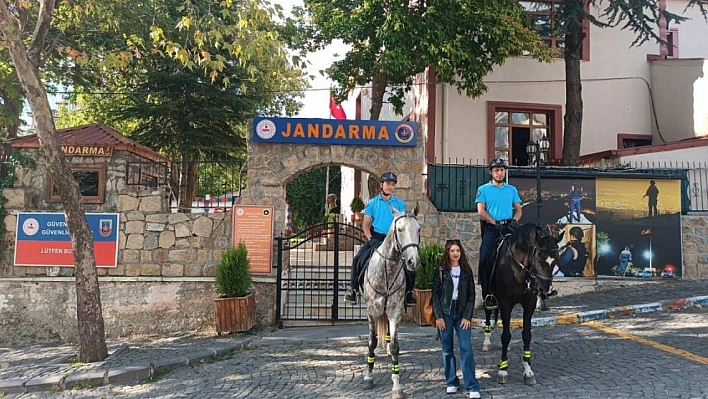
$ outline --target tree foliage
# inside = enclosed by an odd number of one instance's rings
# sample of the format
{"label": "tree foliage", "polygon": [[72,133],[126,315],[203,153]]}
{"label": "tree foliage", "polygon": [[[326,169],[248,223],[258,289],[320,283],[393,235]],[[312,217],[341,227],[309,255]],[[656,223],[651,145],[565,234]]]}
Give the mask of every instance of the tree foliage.
{"label": "tree foliage", "polygon": [[482,79],[497,65],[502,65],[507,58],[527,53],[544,60],[550,60],[550,53],[537,36],[517,0],[439,0],[435,1],[345,0],[304,0],[305,7],[294,11],[298,21],[297,27],[301,33],[295,45],[309,51],[319,49],[338,38],[351,48],[341,60],[334,62],[326,72],[338,85],[337,94],[341,100],[356,87],[371,85],[371,119],[378,119],[386,90],[390,90],[388,99],[399,114],[402,110],[404,93],[414,84],[415,75],[424,72],[427,67],[434,67],[437,81],[455,85],[460,92],[473,97],[481,95],[486,89]]}
{"label": "tree foliage", "polygon": [[[306,171],[289,182],[286,188],[286,198],[291,207],[293,227],[295,231],[300,231],[310,226],[321,222],[325,211],[326,193],[325,193],[327,170],[326,166]],[[341,190],[341,175],[339,172],[340,168],[330,168],[330,193],[339,193]]]}
{"label": "tree foliage", "polygon": [[216,292],[228,298],[243,297],[247,295],[251,287],[252,278],[249,272],[250,264],[248,257],[247,249],[244,243],[240,242],[235,248],[230,248],[223,252],[221,262],[217,268],[215,279]]}
{"label": "tree foliage", "polygon": [[[679,22],[687,19],[663,9],[660,0],[567,0],[559,7],[558,22],[559,30],[554,33],[565,38],[565,50],[564,54],[566,81],[566,113],[564,119],[563,164],[577,166],[579,161],[581,141],[583,110],[580,64],[583,38],[583,22],[588,21],[599,28],[617,28],[629,30],[636,36],[631,46],[640,45],[648,41],[663,42],[658,31],[663,20],[667,25],[673,21]],[[708,0],[688,0],[687,7],[698,7],[705,18],[708,11]],[[595,17],[588,10],[600,10],[600,18]],[[586,3],[588,8],[583,7]]]}

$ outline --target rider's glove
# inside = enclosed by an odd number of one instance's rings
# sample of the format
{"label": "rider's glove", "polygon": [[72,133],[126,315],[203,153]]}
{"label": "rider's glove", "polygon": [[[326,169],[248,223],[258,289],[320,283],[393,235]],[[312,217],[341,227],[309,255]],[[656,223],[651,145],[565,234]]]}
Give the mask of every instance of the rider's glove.
{"label": "rider's glove", "polygon": [[514,229],[520,226],[520,223],[515,219],[511,219],[510,223],[509,221],[509,226],[513,229]]}

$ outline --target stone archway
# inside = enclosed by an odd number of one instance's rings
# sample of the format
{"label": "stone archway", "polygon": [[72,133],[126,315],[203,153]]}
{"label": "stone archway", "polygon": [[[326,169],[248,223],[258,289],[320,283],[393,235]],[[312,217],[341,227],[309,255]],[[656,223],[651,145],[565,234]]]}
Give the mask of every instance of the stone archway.
{"label": "stone archway", "polygon": [[243,205],[269,205],[275,207],[275,226],[282,226],[284,222],[285,198],[285,188],[288,182],[303,172],[320,166],[339,165],[355,168],[376,175],[388,170],[392,171],[398,175],[396,195],[404,200],[407,207],[412,208],[417,202],[424,214],[433,207],[425,195],[425,184],[423,176],[425,161],[422,143],[415,147],[354,146],[336,145],[331,146],[321,145],[302,145],[249,142],[248,149],[248,185],[239,202]]}

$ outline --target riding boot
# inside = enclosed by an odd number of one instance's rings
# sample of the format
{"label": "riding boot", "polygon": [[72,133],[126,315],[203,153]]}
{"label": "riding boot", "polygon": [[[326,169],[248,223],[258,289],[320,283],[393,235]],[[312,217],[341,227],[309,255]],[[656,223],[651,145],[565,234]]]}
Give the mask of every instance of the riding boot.
{"label": "riding boot", "polygon": [[415,286],[415,273],[404,269],[404,273],[406,278],[406,285],[405,306],[412,306],[418,303],[414,296],[412,291]]}
{"label": "riding boot", "polygon": [[344,301],[347,302],[356,303],[357,299],[358,281],[359,272],[358,271],[358,262],[354,262],[352,267],[350,284],[350,288],[346,292],[344,297]]}

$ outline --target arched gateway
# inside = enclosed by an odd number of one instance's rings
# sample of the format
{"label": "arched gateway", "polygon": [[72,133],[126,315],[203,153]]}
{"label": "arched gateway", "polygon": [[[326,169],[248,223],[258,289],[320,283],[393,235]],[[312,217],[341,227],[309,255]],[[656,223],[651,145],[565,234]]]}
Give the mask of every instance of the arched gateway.
{"label": "arched gateway", "polygon": [[[313,168],[331,165],[341,165],[351,167],[377,176],[388,169],[398,175],[396,195],[404,200],[408,208],[413,208],[418,202],[423,216],[433,207],[426,197],[423,172],[425,165],[423,142],[419,139],[417,126],[410,122],[387,122],[373,121],[268,118],[257,118],[253,121],[248,146],[248,185],[240,200],[240,205],[254,205],[273,206],[275,210],[274,220],[276,234],[284,224],[286,185],[297,176]],[[314,310],[298,310],[299,319],[332,319],[331,313],[321,317],[312,314]],[[336,286],[336,277],[334,282],[323,284],[299,280],[291,286]],[[349,279],[343,275],[349,273],[348,268],[338,276],[340,284]],[[284,296],[280,302],[285,309],[288,299]],[[350,258],[339,260],[339,253],[336,257],[338,262],[348,262]],[[290,285],[280,282],[280,290]],[[312,258],[321,258],[323,254],[318,254]],[[311,270],[309,276],[317,273]],[[287,319],[287,309],[283,314]],[[334,320],[338,316],[334,310]]]}

